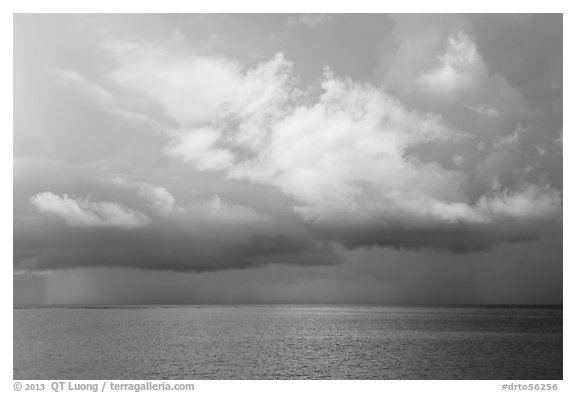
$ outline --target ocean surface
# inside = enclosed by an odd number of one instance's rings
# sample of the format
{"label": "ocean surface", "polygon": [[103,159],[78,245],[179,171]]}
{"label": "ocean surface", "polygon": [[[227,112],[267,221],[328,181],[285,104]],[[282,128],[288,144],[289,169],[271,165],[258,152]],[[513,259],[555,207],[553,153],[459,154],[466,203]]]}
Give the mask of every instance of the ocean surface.
{"label": "ocean surface", "polygon": [[310,306],[153,306],[147,307],[61,308],[14,309],[14,379],[356,379],[562,379],[562,308],[484,307]]}

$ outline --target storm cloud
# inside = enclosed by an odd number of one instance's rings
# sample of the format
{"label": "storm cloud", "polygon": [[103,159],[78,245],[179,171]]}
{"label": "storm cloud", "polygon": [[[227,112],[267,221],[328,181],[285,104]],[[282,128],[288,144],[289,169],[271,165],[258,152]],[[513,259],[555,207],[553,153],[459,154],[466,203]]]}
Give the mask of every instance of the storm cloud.
{"label": "storm cloud", "polygon": [[[41,17],[43,24],[32,27],[30,17],[15,18],[15,63],[28,64],[15,74],[15,170],[14,257],[17,270],[44,270],[99,266],[195,272],[253,268],[269,265],[326,266],[342,262],[342,251],[381,248],[463,254],[484,253],[505,244],[532,243],[558,231],[562,224],[562,77],[561,16],[466,16],[402,15],[382,16],[390,26],[377,36],[371,74],[360,80],[339,72],[338,64],[313,70],[315,80],[300,77],[302,59],[279,46],[255,55],[257,61],[235,56],[217,43],[201,45],[173,26],[152,40],[144,34],[127,34],[111,20],[112,32],[103,35],[93,28],[98,20],[84,19],[86,37],[80,37],[82,47],[89,47],[98,68],[86,61],[48,61],[41,71],[32,68],[36,42],[25,33],[53,27],[59,17]],[[301,24],[312,34],[338,26],[339,16],[288,16],[282,28],[287,35]],[[526,29],[526,17],[548,32],[537,42],[513,33],[507,23]],[[547,51],[546,61],[536,70],[510,66],[537,50]],[[506,42],[519,51],[506,53],[490,34],[492,23],[507,32]],[[46,105],[36,121],[25,115],[53,94],[61,99]],[[69,32],[53,29],[50,50],[61,54],[57,41]],[[541,97],[534,95],[534,86],[540,80]]]}

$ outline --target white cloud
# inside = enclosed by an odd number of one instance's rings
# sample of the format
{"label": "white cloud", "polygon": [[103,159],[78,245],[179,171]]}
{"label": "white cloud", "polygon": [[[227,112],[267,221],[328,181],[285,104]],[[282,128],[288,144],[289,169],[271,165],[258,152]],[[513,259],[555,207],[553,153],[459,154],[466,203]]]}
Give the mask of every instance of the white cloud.
{"label": "white cloud", "polygon": [[[381,45],[381,60],[378,74],[385,88],[398,97],[409,102],[418,103],[419,107],[440,111],[449,124],[457,124],[471,134],[489,141],[495,136],[502,133],[503,124],[524,119],[529,115],[530,109],[520,90],[512,86],[503,75],[495,72],[489,68],[474,39],[473,27],[467,17],[455,15],[403,15],[393,17],[395,25],[385,41]],[[470,117],[470,110],[487,119]]]}
{"label": "white cloud", "polygon": [[167,217],[182,212],[182,208],[177,205],[175,198],[166,188],[152,185],[140,180],[135,180],[119,175],[105,181],[108,183],[116,186],[127,187],[136,189],[137,196],[148,204],[153,207],[154,211],[160,215]]}
{"label": "white cloud", "polygon": [[225,200],[218,195],[213,195],[209,197],[198,196],[192,202],[182,206],[178,204],[175,197],[164,187],[152,185],[142,181],[129,179],[121,176],[117,176],[109,180],[109,183],[119,186],[135,188],[139,198],[148,204],[161,216],[169,218],[183,219],[194,224],[200,222],[210,225],[240,224],[261,223],[269,221],[269,217],[265,214],[258,212],[250,207],[230,202]]}
{"label": "white cloud", "polygon": [[562,202],[560,193],[548,186],[542,187],[532,184],[524,184],[518,191],[512,192],[508,190],[497,191],[493,195],[481,197],[477,205],[482,212],[495,218],[536,219],[542,219],[552,217],[561,214],[561,206]]}
{"label": "white cloud", "polygon": [[260,213],[249,207],[225,201],[219,195],[214,195],[213,197],[203,201],[196,201],[185,208],[185,213],[195,219],[201,219],[213,224],[239,224],[262,223],[269,221],[268,215]]}
{"label": "white cloud", "polygon": [[288,99],[286,86],[291,65],[280,53],[268,62],[259,64],[251,69],[245,69],[237,62],[220,57],[211,57],[195,55],[179,58],[175,58],[161,51],[143,51],[131,46],[124,49],[130,53],[123,57],[120,65],[110,76],[111,80],[128,92],[139,94],[160,105],[166,115],[182,128],[194,127],[226,121],[252,120],[270,117],[270,112]]}
{"label": "white cloud", "polygon": [[[296,201],[295,211],[307,220],[319,224],[342,223],[388,227],[402,223],[415,230],[465,223],[471,225],[494,223],[509,219],[534,218],[534,210],[549,213],[558,210],[560,202],[553,191],[507,188],[505,192],[490,186],[469,195],[470,186],[485,179],[487,184],[500,184],[499,176],[506,168],[517,164],[504,156],[505,146],[515,146],[526,130],[521,127],[494,143],[495,153],[474,167],[474,161],[467,159],[464,167],[464,152],[458,152],[457,145],[469,139],[475,146],[483,141],[447,126],[441,115],[411,110],[383,90],[372,85],[335,77],[330,70],[326,70],[317,101],[295,88],[289,62],[279,55],[248,70],[229,59],[194,55],[178,58],[160,51],[144,51],[145,55],[131,49],[131,53],[111,75],[112,80],[121,88],[157,104],[178,127],[169,133],[171,141],[164,149],[166,154],[190,163],[200,171],[222,171],[227,177],[276,187]],[[490,77],[474,43],[467,34],[460,32],[447,38],[447,48],[434,65],[421,73],[416,84],[431,94],[450,101],[461,93],[484,88],[481,84],[488,81],[512,98],[509,85]],[[229,222],[258,221],[261,217],[249,208],[227,204],[217,197],[213,202],[184,208],[188,215]],[[452,150],[454,161],[448,167],[435,160],[422,160],[414,150],[425,145],[428,152]],[[465,106],[470,110],[499,122],[500,112],[492,107],[478,104]],[[472,95],[472,102],[491,102]],[[504,101],[497,101],[499,107],[507,108]]]}
{"label": "white cloud", "polygon": [[499,118],[500,114],[496,108],[485,105],[472,106],[468,105],[464,105],[466,108],[478,114],[492,118]]}
{"label": "white cloud", "polygon": [[148,224],[149,220],[144,214],[131,210],[117,203],[111,202],[101,202],[93,201],[88,198],[84,198],[65,195],[67,194],[59,195],[49,192],[43,192],[32,197],[31,201],[38,211],[43,213],[55,215],[65,220],[68,225],[75,226],[104,226],[130,228],[140,227]]}
{"label": "white cloud", "polygon": [[148,185],[141,185],[138,193],[140,197],[152,204],[158,213],[164,216],[168,216],[178,211],[179,209],[176,204],[175,199],[171,193],[167,191],[164,187],[156,187]]}
{"label": "white cloud", "polygon": [[[238,165],[230,170],[230,176],[262,183],[275,185],[300,202],[298,211],[307,218],[315,220],[325,218],[335,214],[352,214],[366,217],[374,213],[374,206],[400,200],[411,195],[427,195],[440,200],[453,201],[460,198],[460,174],[443,168],[435,163],[426,164],[406,155],[407,148],[426,142],[447,142],[461,139],[461,135],[443,126],[439,118],[406,110],[400,103],[374,87],[357,84],[348,80],[339,80],[328,75],[323,84],[324,92],[316,106],[296,108],[291,115],[274,125],[270,135],[270,143],[258,151],[255,158]],[[399,206],[389,205],[390,212]]]}
{"label": "white cloud", "polygon": [[425,71],[418,76],[417,81],[423,90],[430,94],[444,97],[453,98],[457,96],[461,91],[466,91],[474,89],[487,72],[486,67],[480,55],[474,42],[464,32],[460,32],[454,37],[448,38],[446,51],[442,55],[438,57],[438,62],[433,68]]}
{"label": "white cloud", "polygon": [[232,164],[234,160],[234,155],[226,149],[217,146],[218,140],[222,137],[222,132],[206,128],[201,128],[191,131],[182,131],[177,134],[169,145],[165,147],[164,151],[169,155],[191,163],[200,170],[219,170],[229,168]]}
{"label": "white cloud", "polygon": [[202,170],[223,170],[231,166],[235,157],[231,149],[256,149],[266,140],[266,128],[284,115],[291,101],[301,93],[295,88],[291,74],[292,63],[286,60],[280,52],[270,60],[248,69],[237,62],[221,57],[202,56],[194,54],[176,58],[161,50],[143,49],[134,44],[124,46],[119,44],[114,47],[116,52],[124,53],[119,58],[120,65],[109,76],[110,80],[126,93],[160,107],[165,115],[177,126],[170,131],[171,143],[163,149],[166,154],[182,159]]}

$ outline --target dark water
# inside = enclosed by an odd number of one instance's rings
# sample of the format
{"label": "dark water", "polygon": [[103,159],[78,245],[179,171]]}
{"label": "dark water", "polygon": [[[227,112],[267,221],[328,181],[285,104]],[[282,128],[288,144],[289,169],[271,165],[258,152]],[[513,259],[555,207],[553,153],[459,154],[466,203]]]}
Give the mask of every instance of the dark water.
{"label": "dark water", "polygon": [[376,379],[562,379],[562,308],[460,308],[333,306],[207,306],[201,307],[71,308],[31,309],[14,310],[14,379]]}

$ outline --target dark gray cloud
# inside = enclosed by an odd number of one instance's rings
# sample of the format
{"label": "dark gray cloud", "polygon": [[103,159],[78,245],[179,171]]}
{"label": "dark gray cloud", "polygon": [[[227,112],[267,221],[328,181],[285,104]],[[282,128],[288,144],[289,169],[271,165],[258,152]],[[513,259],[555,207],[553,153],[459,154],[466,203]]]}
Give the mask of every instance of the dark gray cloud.
{"label": "dark gray cloud", "polygon": [[488,252],[468,254],[464,260],[461,254],[448,254],[444,252],[395,250],[390,248],[366,248],[338,251],[341,263],[329,265],[298,266],[283,264],[272,264],[250,269],[235,269],[198,273],[102,267],[52,270],[40,273],[22,272],[14,276],[15,301],[31,304],[105,304],[122,303],[126,304],[229,303],[359,303],[363,304],[424,303],[457,304],[483,303],[562,304],[562,243],[559,237],[547,237],[536,242],[500,245]]}
{"label": "dark gray cloud", "polygon": [[[306,227],[293,219],[280,220],[245,206],[236,204],[212,197],[199,197],[185,207],[175,205],[167,207],[136,193],[141,184],[133,191],[132,200],[124,199],[131,208],[122,207],[121,217],[117,218],[102,215],[100,211],[91,208],[99,208],[107,202],[99,202],[94,199],[84,199],[69,195],[51,194],[50,201],[32,201],[46,204],[44,217],[38,217],[33,210],[28,213],[32,216],[16,218],[14,224],[15,263],[19,268],[38,270],[101,266],[184,271],[207,271],[253,267],[274,263],[321,265],[338,262],[328,243],[316,240]],[[135,212],[131,209],[139,209],[147,214],[137,212],[146,219],[134,222],[131,215],[127,223],[123,211]],[[114,209],[109,214],[118,214]],[[108,196],[115,194],[108,191]]]}
{"label": "dark gray cloud", "polygon": [[410,250],[433,250],[461,254],[471,253],[489,250],[503,243],[522,243],[535,241],[550,233],[561,231],[562,223],[561,218],[555,219],[537,220],[530,222],[512,222],[496,224],[482,224],[472,225],[465,223],[460,223],[450,226],[431,227],[415,229],[399,225],[389,224],[385,225],[377,222],[356,227],[347,225],[316,228],[320,237],[327,238],[340,243],[347,248],[352,249],[366,247],[387,247]]}
{"label": "dark gray cloud", "polygon": [[220,230],[215,233],[204,233],[201,237],[181,228],[159,225],[133,230],[102,228],[81,229],[65,227],[53,222],[46,224],[51,228],[41,227],[35,232],[29,229],[24,232],[19,228],[15,228],[15,240],[21,248],[15,252],[16,266],[24,262],[22,267],[35,270],[58,269],[74,267],[93,267],[98,266],[139,268],[157,270],[192,271],[213,271],[227,269],[240,269],[274,263],[284,263],[300,265],[323,265],[336,263],[337,259],[329,247],[319,246],[306,237],[299,234],[258,233],[245,227],[242,231]]}

